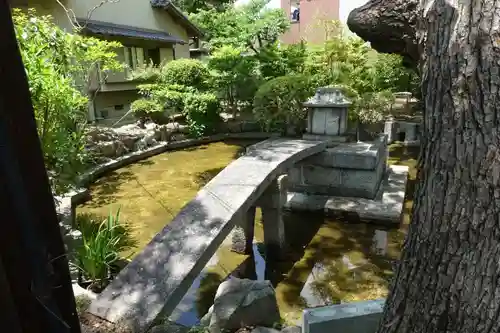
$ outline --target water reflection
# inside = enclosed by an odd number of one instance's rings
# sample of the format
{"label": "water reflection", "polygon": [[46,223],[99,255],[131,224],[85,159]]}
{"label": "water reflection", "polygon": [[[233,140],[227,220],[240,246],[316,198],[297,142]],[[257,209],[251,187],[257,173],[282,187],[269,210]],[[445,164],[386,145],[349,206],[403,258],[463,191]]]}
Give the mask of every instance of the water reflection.
{"label": "water reflection", "polygon": [[209,268],[217,264],[218,260],[217,255],[214,255],[210,260],[206,268],[199,274],[186,294],[171,314],[169,320],[181,325],[189,327],[197,325],[202,316],[207,312],[213,301],[217,288],[224,279],[218,274],[209,270]]}
{"label": "water reflection", "polygon": [[[360,299],[375,299],[385,296],[388,278],[392,275],[391,264],[394,254],[394,249],[389,250],[389,245],[395,246],[393,239],[397,231],[393,229],[386,229],[363,223],[350,223],[338,221],[326,221],[321,217],[311,219],[311,215],[291,214],[286,217],[286,236],[288,247],[284,260],[273,262],[265,259],[266,250],[263,243],[254,243],[252,255],[246,256],[234,255],[239,263],[232,272],[226,272],[222,275],[214,270],[215,264],[222,264],[215,258],[197,278],[188,292],[170,318],[174,322],[187,326],[196,326],[212,305],[218,287],[224,280],[232,278],[259,280],[270,280],[277,289],[277,295],[282,305],[283,301],[297,304],[298,298],[303,306],[310,307],[322,306]],[[286,294],[280,295],[280,289],[284,284],[298,287],[291,295]],[[297,268],[307,275],[295,281]]]}

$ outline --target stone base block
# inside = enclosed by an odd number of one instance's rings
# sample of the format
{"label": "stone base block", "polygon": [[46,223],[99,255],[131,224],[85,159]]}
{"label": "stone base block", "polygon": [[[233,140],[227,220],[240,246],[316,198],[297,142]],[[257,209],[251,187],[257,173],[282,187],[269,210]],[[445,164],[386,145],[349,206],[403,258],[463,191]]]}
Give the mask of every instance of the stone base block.
{"label": "stone base block", "polygon": [[335,216],[339,213],[347,212],[356,214],[360,219],[380,221],[394,223],[400,223],[404,200],[409,167],[405,166],[393,165],[388,167],[387,177],[383,180],[379,192],[374,200],[364,198],[360,198],[336,196],[312,195],[290,192],[288,195],[288,200],[285,208],[292,210],[305,211],[322,211],[326,215]]}
{"label": "stone base block", "polygon": [[379,163],[380,159],[386,158],[387,154],[387,139],[385,135],[381,135],[376,140],[369,142],[359,142],[341,143],[318,154],[312,156],[302,161],[303,164],[310,164],[333,168],[353,169],[374,170]]}
{"label": "stone base block", "polygon": [[314,134],[308,133],[306,133],[301,137],[305,140],[313,140],[326,141],[330,141],[329,147],[333,147],[337,145],[339,143],[344,143],[349,141],[349,136],[345,135],[341,136],[325,135]]}
{"label": "stone base block", "polygon": [[290,187],[290,192],[296,192],[317,195],[325,195],[366,198],[371,199],[375,198],[386,170],[385,163],[385,159],[379,159],[378,164],[374,170],[351,169],[332,168],[315,165],[305,165],[303,164],[289,171]]}
{"label": "stone base block", "polygon": [[256,211],[255,207],[251,207],[241,218],[239,222],[236,225],[231,233],[231,251],[241,254],[251,254],[253,249],[252,249],[254,234],[254,227],[255,215]]}

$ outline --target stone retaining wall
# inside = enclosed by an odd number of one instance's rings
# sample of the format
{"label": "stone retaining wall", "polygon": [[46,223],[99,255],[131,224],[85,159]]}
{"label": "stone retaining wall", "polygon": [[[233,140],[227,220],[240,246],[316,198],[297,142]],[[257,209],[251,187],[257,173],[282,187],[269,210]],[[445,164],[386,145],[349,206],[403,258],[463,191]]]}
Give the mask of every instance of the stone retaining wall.
{"label": "stone retaining wall", "polygon": [[[95,126],[91,127],[87,135],[87,142],[86,149],[95,153],[102,163],[108,159],[113,159],[135,151],[143,150],[149,147],[156,146],[159,142],[186,141],[189,130],[188,126],[175,122],[170,124],[160,125],[153,123],[146,123],[143,128],[136,124],[129,124],[116,128]],[[218,133],[238,134],[243,133],[255,133],[260,131],[260,126],[256,121],[233,119],[227,119],[222,122],[217,130]]]}

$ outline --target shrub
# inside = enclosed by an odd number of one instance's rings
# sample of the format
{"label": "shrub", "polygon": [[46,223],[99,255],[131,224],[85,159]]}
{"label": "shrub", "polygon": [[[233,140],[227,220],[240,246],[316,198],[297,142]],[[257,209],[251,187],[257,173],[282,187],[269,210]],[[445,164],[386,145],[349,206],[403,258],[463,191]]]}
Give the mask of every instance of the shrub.
{"label": "shrub", "polygon": [[419,94],[419,83],[420,79],[419,76],[414,69],[403,67],[403,59],[401,56],[393,54],[377,54],[377,58],[373,66],[373,83],[376,91],[380,91],[389,90],[393,92],[407,91],[412,92],[414,96]]}
{"label": "shrub", "polygon": [[276,78],[269,81],[260,87],[255,96],[253,105],[254,107],[253,112],[258,121],[263,125],[264,129],[268,131],[280,129],[286,134],[288,134],[288,126],[294,127],[296,132],[301,131],[305,128],[305,120],[306,112],[303,103],[313,94],[314,90],[309,79],[303,75],[291,75]]}
{"label": "shrub", "polygon": [[140,66],[133,71],[129,73],[129,79],[132,80],[136,81],[145,82],[151,81],[151,82],[159,80],[161,77],[161,68],[151,63],[152,64],[147,64]]}
{"label": "shrub", "polygon": [[188,124],[190,133],[192,136],[197,137],[213,133],[220,120],[219,114],[220,110],[220,104],[217,98],[214,94],[206,93],[186,93],[184,101],[184,110]]}
{"label": "shrub", "polygon": [[79,215],[76,220],[77,228],[82,232],[83,244],[76,252],[76,257],[79,268],[85,277],[95,282],[96,285],[102,285],[109,276],[112,270],[113,265],[120,259],[120,254],[136,245],[130,235],[130,228],[126,225],[119,222],[120,210],[118,210],[115,216],[111,213],[104,220],[94,215],[88,214]]}
{"label": "shrub", "polygon": [[155,100],[150,98],[142,98],[135,101],[131,104],[131,110],[137,118],[143,121],[150,119],[156,123],[161,123],[165,122],[165,116],[162,105]]}
{"label": "shrub", "polygon": [[192,87],[196,89],[204,90],[206,88],[209,77],[209,72],[205,64],[198,60],[192,59],[179,59],[167,63],[163,68],[162,73],[162,81],[166,84],[174,84]]}
{"label": "shrub", "polygon": [[196,92],[195,88],[183,86],[178,84],[169,85],[165,85],[159,84],[156,89],[152,93],[152,97],[156,99],[170,114],[179,113],[184,113],[184,100],[187,94]]}
{"label": "shrub", "polygon": [[357,127],[358,141],[359,139],[360,129],[361,125],[368,125],[381,122],[390,112],[391,106],[394,102],[395,99],[392,91],[386,90],[375,92],[366,92],[361,94],[351,87],[347,85],[333,85],[338,88],[339,88],[351,103],[349,114],[349,121]]}

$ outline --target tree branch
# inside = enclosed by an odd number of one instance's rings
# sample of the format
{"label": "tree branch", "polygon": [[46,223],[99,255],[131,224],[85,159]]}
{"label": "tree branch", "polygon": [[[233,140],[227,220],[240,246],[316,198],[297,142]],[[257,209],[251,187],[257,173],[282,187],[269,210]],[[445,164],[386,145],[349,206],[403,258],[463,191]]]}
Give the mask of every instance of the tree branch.
{"label": "tree branch", "polygon": [[[86,24],[82,26],[78,23],[76,15],[72,9],[68,9],[67,7],[62,4],[60,0],[56,0],[57,3],[62,7],[65,12],[70,23],[74,29],[80,30],[84,28],[85,28]],[[99,4],[90,9],[87,14],[86,21],[90,20],[94,12],[99,8],[108,3],[117,3],[121,0],[102,0]]]}

